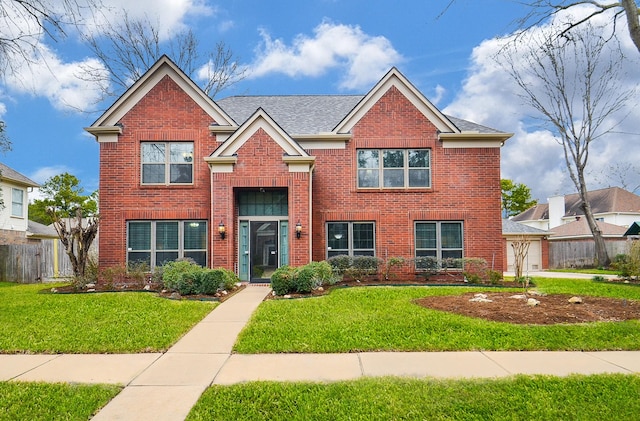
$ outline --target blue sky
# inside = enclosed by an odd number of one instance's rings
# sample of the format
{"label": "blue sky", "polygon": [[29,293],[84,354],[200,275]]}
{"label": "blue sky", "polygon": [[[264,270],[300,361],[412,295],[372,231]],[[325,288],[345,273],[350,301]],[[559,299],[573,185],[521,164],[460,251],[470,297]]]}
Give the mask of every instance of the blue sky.
{"label": "blue sky", "polygon": [[[249,77],[219,94],[218,98],[239,94],[365,94],[391,66],[396,66],[435,104],[449,114],[516,134],[502,150],[502,176],[530,185],[534,196],[544,202],[549,195],[574,192],[563,168],[561,150],[550,134],[527,123],[528,116],[519,106],[515,90],[504,72],[497,71],[489,58],[500,47],[492,38],[506,35],[514,29],[513,21],[527,12],[526,6],[510,0],[458,0],[441,16],[450,0],[410,1],[347,0],[271,1],[230,0],[223,2],[208,0],[104,0],[115,11],[125,8],[130,16],[147,16],[162,23],[163,35],[167,37],[186,25],[194,30],[202,47],[224,41],[248,72]],[[5,121],[13,149],[0,159],[9,166],[39,182],[65,171],[77,175],[88,193],[98,188],[98,144],[83,129],[91,124],[100,114],[79,112],[72,107],[90,109],[95,96],[93,88],[77,78],[79,64],[93,59],[72,31],[69,37],[57,43],[41,40],[47,52],[47,63],[35,62],[20,78],[12,77],[0,82],[0,119]],[[591,188],[620,185],[605,174],[612,163],[636,162],[640,152],[640,111],[635,110],[623,128],[626,135],[604,144],[594,154]],[[637,168],[624,178],[630,186],[639,184]],[[637,52],[630,51],[629,69],[637,68]],[[633,74],[627,83],[637,85],[638,77]],[[110,105],[111,101],[101,104],[103,109]]]}

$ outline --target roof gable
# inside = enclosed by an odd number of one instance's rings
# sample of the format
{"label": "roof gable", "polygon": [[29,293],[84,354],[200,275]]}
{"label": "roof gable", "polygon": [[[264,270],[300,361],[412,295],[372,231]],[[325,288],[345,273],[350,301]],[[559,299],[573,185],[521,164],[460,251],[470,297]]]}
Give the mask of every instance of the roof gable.
{"label": "roof gable", "polygon": [[288,156],[298,156],[307,157],[309,156],[303,148],[299,145],[261,108],[260,108],[244,123],[219,147],[209,156],[212,158],[233,156],[252,135],[261,128],[279,145]]}
{"label": "roof gable", "polygon": [[16,184],[28,187],[39,187],[39,184],[4,164],[0,163],[0,180],[10,181]]}
{"label": "roof gable", "polygon": [[459,129],[443,114],[418,90],[394,67],[387,73],[333,130],[334,133],[348,133],[357,123],[385,94],[390,88],[394,87],[400,91],[440,132],[455,133],[460,133]]}
{"label": "roof gable", "polygon": [[86,130],[94,134],[100,131],[91,129],[107,126],[111,127],[116,125],[129,111],[165,77],[169,77],[190,97],[220,126],[238,126],[235,122],[210,98],[171,60],[164,54],[156,63],[121,96]]}

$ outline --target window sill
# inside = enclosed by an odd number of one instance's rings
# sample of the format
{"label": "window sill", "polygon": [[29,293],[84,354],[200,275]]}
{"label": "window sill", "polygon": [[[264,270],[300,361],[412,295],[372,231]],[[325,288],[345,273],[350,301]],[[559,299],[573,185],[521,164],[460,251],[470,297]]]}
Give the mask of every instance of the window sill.
{"label": "window sill", "polygon": [[425,188],[421,187],[419,188],[358,188],[355,190],[359,193],[416,193],[416,192],[420,193],[424,193],[433,192],[433,188]]}

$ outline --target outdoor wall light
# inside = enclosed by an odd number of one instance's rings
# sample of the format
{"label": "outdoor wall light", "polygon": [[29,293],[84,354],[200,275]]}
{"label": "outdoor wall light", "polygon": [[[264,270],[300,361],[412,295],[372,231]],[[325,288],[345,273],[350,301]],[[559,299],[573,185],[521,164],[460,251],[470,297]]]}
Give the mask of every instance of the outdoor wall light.
{"label": "outdoor wall light", "polygon": [[302,222],[298,221],[295,227],[296,238],[298,238],[299,239],[301,237],[302,227],[301,223]]}
{"label": "outdoor wall light", "polygon": [[220,237],[220,238],[224,240],[226,236],[226,229],[224,224],[221,220],[218,226],[218,230]]}

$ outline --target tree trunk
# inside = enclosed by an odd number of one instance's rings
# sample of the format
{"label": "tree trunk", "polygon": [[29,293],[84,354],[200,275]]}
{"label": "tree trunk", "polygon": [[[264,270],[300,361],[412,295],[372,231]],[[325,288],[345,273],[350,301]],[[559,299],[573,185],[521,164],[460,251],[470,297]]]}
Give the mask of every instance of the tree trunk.
{"label": "tree trunk", "polygon": [[610,263],[609,257],[607,251],[605,242],[600,229],[598,226],[592,211],[589,201],[585,183],[581,173],[579,174],[580,182],[580,190],[579,192],[582,202],[581,206],[584,212],[584,214],[593,237],[595,244],[595,255],[596,265],[599,267],[608,267]]}
{"label": "tree trunk", "polygon": [[636,4],[635,0],[621,0],[620,2],[625,12],[629,33],[634,44],[640,53],[640,10]]}

